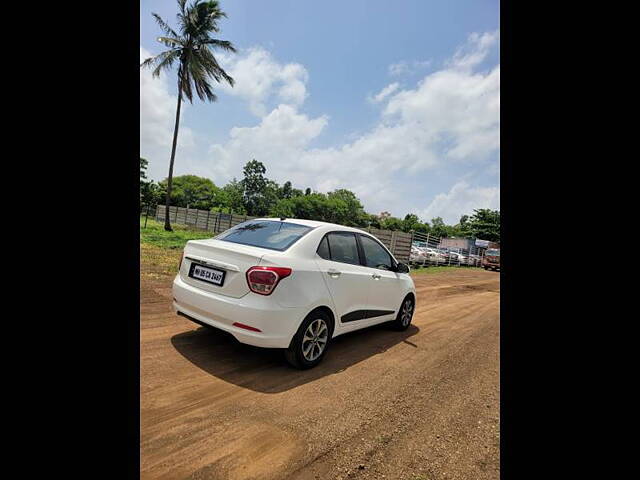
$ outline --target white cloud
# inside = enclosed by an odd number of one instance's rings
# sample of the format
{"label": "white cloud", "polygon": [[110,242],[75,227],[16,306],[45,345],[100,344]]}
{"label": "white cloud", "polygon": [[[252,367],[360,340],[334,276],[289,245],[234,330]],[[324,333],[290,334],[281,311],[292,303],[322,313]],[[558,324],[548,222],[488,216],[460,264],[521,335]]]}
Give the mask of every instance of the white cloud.
{"label": "white cloud", "polygon": [[425,61],[403,61],[389,65],[388,71],[389,75],[394,76],[398,76],[406,74],[412,73],[420,69],[429,67],[431,63],[430,59]]}
{"label": "white cloud", "polygon": [[389,75],[396,76],[398,76],[408,72],[409,70],[409,66],[407,62],[403,61],[398,63],[392,64],[389,67]]}
{"label": "white cloud", "polygon": [[377,94],[373,96],[368,99],[371,103],[378,103],[382,101],[387,97],[396,91],[400,87],[399,83],[395,82],[385,87]]}
{"label": "white cloud", "polygon": [[451,67],[463,69],[470,69],[480,64],[485,59],[489,52],[499,41],[499,30],[492,32],[486,32],[482,34],[474,33],[470,34],[466,44],[460,47],[456,52],[453,57],[448,63]]}
{"label": "white cloud", "polygon": [[[342,144],[327,148],[316,148],[312,145],[328,124],[329,119],[325,114],[314,119],[299,111],[306,95],[307,72],[302,65],[291,63],[283,65],[275,61],[268,52],[259,48],[252,49],[244,56],[230,62],[229,70],[237,82],[234,88],[225,90],[246,100],[253,112],[262,118],[256,126],[231,128],[228,141],[211,145],[207,160],[200,169],[221,183],[241,174],[243,165],[253,157],[267,165],[269,177],[279,182],[290,180],[301,189],[309,186],[318,191],[327,191],[337,188],[349,188],[360,197],[368,211],[389,210],[399,216],[416,207],[412,200],[420,192],[408,192],[400,179],[415,178],[416,174],[431,169],[448,169],[454,166],[484,161],[499,151],[500,65],[487,72],[474,71],[497,42],[498,32],[491,34],[475,34],[469,37],[467,44],[458,50],[444,68],[425,76],[413,89],[400,89],[398,82],[386,86],[373,98],[384,105],[380,119],[373,128]],[[481,200],[491,189],[470,189],[471,193]],[[443,210],[443,205],[435,201],[427,210]],[[277,103],[268,114],[268,102]],[[463,195],[459,185],[453,193]]]}
{"label": "white cloud", "polygon": [[[162,74],[156,78],[152,77],[151,69],[140,69],[140,155],[149,160],[149,173],[151,178],[157,179],[166,178],[172,143],[177,96],[170,94],[166,76]],[[194,145],[194,135],[192,130],[183,126],[179,130],[178,145],[181,149],[188,149]],[[152,56],[152,54],[140,46],[140,62]],[[181,116],[183,121],[187,105],[183,103]]]}
{"label": "white cloud", "polygon": [[326,116],[312,119],[288,105],[281,105],[254,127],[232,129],[229,141],[223,145],[217,144],[211,147],[211,173],[214,178],[229,178],[240,173],[242,166],[253,157],[268,165],[270,177],[280,182],[289,180],[303,188],[310,186],[317,191],[328,191],[338,188],[350,188],[364,201],[387,207],[397,199],[399,192],[396,185],[389,183],[391,173],[412,168],[410,162],[420,156],[422,165],[436,162],[435,157],[425,150],[427,139],[417,137],[415,132],[403,125],[391,126],[380,125],[374,130],[352,142],[337,148],[316,149],[308,146],[320,134],[329,121]]}
{"label": "white cloud", "polygon": [[465,181],[460,181],[453,186],[448,193],[444,193],[438,194],[424,210],[418,212],[418,216],[422,219],[429,222],[436,217],[442,217],[446,224],[454,224],[458,223],[461,216],[465,214],[471,215],[475,209],[487,208],[497,210],[500,208],[500,191],[499,187],[472,187]]}
{"label": "white cloud", "polygon": [[430,139],[428,147],[433,153],[438,152],[438,156],[444,159],[461,160],[484,158],[499,148],[500,94],[500,69],[499,65],[486,74],[476,73],[454,69],[440,70],[424,78],[415,89],[402,91],[391,97],[384,112],[385,122],[392,122],[411,127],[413,131]]}
{"label": "white cloud", "polygon": [[272,100],[298,106],[302,104],[307,97],[306,84],[308,80],[308,73],[302,64],[294,63],[282,64],[276,61],[268,51],[260,47],[254,47],[247,50],[244,55],[219,55],[226,70],[235,80],[235,86],[232,88],[226,84],[220,84],[220,88],[228,94],[238,96],[246,100],[252,113],[261,118],[267,114],[267,103]]}
{"label": "white cloud", "polygon": [[319,135],[328,122],[328,117],[324,116],[312,119],[305,115],[297,112],[296,108],[290,105],[281,104],[262,119],[256,127],[236,127],[231,130],[229,141],[224,145],[215,144],[210,147],[212,177],[229,179],[234,175],[238,175],[243,165],[254,158],[265,162],[269,168],[269,176],[273,173],[274,167],[280,166],[287,169],[289,164],[294,162],[308,144]]}

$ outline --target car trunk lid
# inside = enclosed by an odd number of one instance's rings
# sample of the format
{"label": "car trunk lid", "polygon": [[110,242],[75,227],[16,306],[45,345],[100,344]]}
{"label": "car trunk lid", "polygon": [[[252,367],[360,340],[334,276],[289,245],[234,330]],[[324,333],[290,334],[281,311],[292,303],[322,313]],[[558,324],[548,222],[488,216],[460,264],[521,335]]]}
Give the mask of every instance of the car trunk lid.
{"label": "car trunk lid", "polygon": [[[249,246],[212,239],[205,240],[193,240],[188,242],[184,250],[184,258],[180,271],[180,278],[186,283],[194,287],[207,291],[235,298],[239,298],[245,295],[250,291],[246,280],[246,273],[249,268],[260,264],[262,258],[269,250],[257,247]],[[224,272],[224,277],[222,285],[218,285],[189,276],[195,266],[202,266]]]}

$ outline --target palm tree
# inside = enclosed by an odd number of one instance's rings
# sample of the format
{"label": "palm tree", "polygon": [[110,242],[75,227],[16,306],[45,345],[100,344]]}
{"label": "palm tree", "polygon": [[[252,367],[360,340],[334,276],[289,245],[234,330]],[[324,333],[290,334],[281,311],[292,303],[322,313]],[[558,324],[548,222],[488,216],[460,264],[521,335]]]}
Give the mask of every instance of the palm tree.
{"label": "palm tree", "polygon": [[169,211],[173,171],[180,117],[180,112],[183,95],[192,103],[193,90],[202,101],[214,102],[217,98],[213,92],[210,82],[211,77],[219,83],[223,80],[233,87],[234,81],[217,62],[212,50],[219,49],[232,52],[236,51],[231,42],[212,38],[211,34],[219,32],[218,21],[227,15],[220,9],[218,0],[196,0],[187,6],[185,0],[178,0],[179,11],[177,15],[180,33],[176,33],[159,15],[153,13],[154,18],[166,36],[160,37],[156,40],[170,48],[161,53],[142,62],[141,67],[154,67],[153,76],[158,77],[162,71],[169,69],[178,61],[178,97],[173,140],[167,184],[165,218],[165,231],[172,231],[169,216]]}

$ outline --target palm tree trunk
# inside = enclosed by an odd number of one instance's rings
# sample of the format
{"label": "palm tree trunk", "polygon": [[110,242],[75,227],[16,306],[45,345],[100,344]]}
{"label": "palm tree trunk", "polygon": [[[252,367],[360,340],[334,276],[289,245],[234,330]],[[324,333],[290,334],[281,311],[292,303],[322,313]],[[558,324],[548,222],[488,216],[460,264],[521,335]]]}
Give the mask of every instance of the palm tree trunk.
{"label": "palm tree trunk", "polygon": [[182,93],[182,89],[179,81],[178,85],[179,89],[177,104],[176,116],[173,139],[172,149],[170,161],[169,172],[167,183],[167,189],[165,211],[165,222],[164,229],[167,231],[172,231],[169,217],[171,193],[172,189],[172,180],[175,156],[179,127]]}

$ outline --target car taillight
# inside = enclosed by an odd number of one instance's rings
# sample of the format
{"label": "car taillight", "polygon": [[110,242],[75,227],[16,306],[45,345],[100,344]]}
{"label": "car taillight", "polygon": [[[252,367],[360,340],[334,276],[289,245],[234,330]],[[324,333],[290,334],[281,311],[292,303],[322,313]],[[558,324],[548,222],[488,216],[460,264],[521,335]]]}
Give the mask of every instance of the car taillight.
{"label": "car taillight", "polygon": [[260,266],[254,266],[249,269],[246,274],[248,286],[252,292],[264,295],[270,295],[276,287],[280,280],[292,274],[291,268],[282,267]]}

